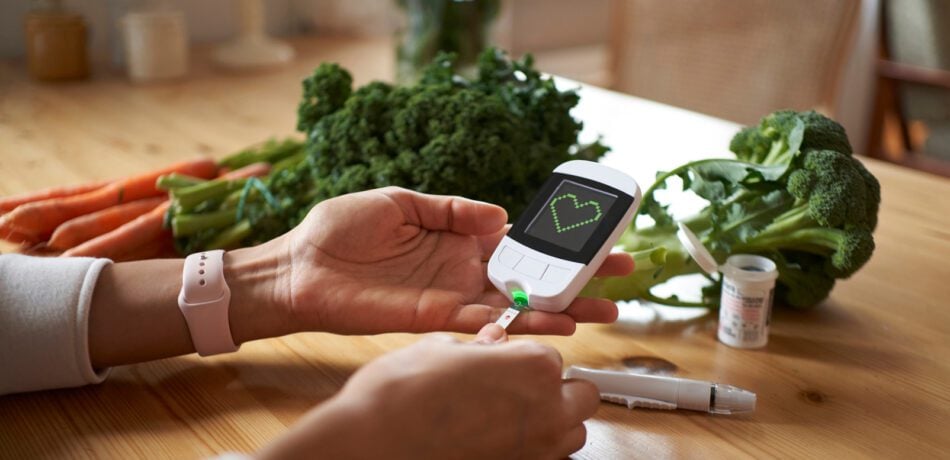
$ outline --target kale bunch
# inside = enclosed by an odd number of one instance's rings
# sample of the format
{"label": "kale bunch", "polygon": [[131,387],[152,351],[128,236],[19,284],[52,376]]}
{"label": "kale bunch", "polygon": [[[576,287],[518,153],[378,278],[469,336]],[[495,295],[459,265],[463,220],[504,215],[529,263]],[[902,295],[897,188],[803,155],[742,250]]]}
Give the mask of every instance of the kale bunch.
{"label": "kale bunch", "polygon": [[609,150],[598,142],[581,146],[576,139],[583,125],[568,113],[580,100],[575,90],[559,91],[551,78],[542,76],[534,67],[531,55],[512,61],[501,50],[488,49],[479,56],[477,77],[468,80],[452,72],[453,54],[441,54],[427,67],[417,85],[398,86],[376,81],[354,89],[352,76],[337,64],[323,63],[303,83],[303,96],[298,109],[298,130],[304,133],[303,154],[295,164],[285,165],[262,181],[248,181],[242,191],[243,199],[222,199],[232,210],[223,214],[217,201],[207,203],[208,211],[230,219],[216,219],[211,227],[191,226],[187,235],[175,234],[183,251],[255,244],[276,237],[296,225],[317,202],[343,194],[393,185],[428,193],[458,195],[502,205],[516,219],[556,166],[575,157],[594,161]]}
{"label": "kale bunch", "polygon": [[[493,48],[480,56],[477,79],[466,80],[451,72],[453,55],[442,54],[426,70],[419,84],[402,87],[380,82],[374,82],[353,91],[349,74],[337,65],[324,63],[304,82],[305,94],[299,108],[298,128],[307,134],[307,149],[321,198],[390,185],[396,185],[427,193],[461,195],[502,205],[514,217],[520,213],[556,165],[573,158],[581,125],[568,113],[580,100],[574,91],[560,92],[550,78],[544,78],[534,69],[530,55],[519,61],[512,61]],[[607,150],[599,145],[583,148],[585,158],[596,158]]]}

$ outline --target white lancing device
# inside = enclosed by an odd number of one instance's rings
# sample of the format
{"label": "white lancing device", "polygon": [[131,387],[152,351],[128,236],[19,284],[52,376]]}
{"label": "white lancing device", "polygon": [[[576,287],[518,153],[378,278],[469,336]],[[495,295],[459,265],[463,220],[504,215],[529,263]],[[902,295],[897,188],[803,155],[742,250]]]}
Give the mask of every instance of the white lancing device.
{"label": "white lancing device", "polygon": [[528,207],[498,245],[488,263],[488,275],[493,285],[512,300],[512,291],[521,290],[528,294],[530,309],[551,312],[561,312],[569,305],[593,276],[623,232],[631,223],[641,199],[641,192],[635,180],[627,174],[595,162],[576,160],[559,165]]}
{"label": "white lancing device", "polygon": [[597,386],[602,400],[625,405],[631,409],[636,407],[667,410],[684,409],[720,414],[731,414],[751,412],[755,410],[756,396],[753,392],[729,385],[697,380],[663,376],[636,374],[620,371],[594,369],[572,366],[565,373],[565,378],[575,378],[589,380]]}

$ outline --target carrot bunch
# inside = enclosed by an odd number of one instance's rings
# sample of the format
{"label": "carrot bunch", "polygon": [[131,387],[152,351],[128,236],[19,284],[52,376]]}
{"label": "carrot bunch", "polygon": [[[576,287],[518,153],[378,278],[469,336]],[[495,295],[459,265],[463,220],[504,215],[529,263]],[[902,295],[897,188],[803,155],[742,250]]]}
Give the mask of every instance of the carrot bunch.
{"label": "carrot bunch", "polygon": [[[177,163],[168,167],[118,180],[67,187],[60,187],[8,197],[0,197],[0,238],[20,245],[23,252],[77,256],[106,257],[115,260],[135,260],[173,254],[173,239],[171,229],[165,225],[165,217],[171,205],[169,189],[178,186],[200,184],[216,177],[229,180],[266,175],[271,167],[267,164],[254,164],[242,167],[219,176],[219,165],[210,159],[200,158]],[[162,178],[173,178],[164,188],[158,185]]]}

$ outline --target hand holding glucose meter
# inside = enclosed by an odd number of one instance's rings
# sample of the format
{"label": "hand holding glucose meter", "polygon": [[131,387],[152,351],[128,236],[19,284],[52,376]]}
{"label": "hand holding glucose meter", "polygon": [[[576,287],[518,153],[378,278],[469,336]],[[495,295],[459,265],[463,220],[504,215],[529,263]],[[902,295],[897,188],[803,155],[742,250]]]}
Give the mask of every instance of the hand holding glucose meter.
{"label": "hand holding glucose meter", "polygon": [[635,180],[626,174],[595,162],[577,160],[564,163],[557,167],[529,206],[501,241],[489,260],[488,275],[492,283],[516,304],[497,321],[505,328],[523,307],[549,312],[561,312],[570,304],[595,273],[625,229],[631,222],[641,198],[640,190]]}

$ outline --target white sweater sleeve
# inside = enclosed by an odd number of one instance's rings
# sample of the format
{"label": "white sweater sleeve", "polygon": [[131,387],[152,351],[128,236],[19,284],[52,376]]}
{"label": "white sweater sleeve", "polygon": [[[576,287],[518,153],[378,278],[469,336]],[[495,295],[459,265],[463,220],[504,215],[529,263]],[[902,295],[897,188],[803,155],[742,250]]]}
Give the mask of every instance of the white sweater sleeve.
{"label": "white sweater sleeve", "polygon": [[88,344],[88,323],[92,294],[101,270],[112,262],[107,259],[79,258],[41,258],[10,254],[0,256],[0,395],[11,393],[77,386],[104,381],[109,369],[95,370],[91,366]]}

